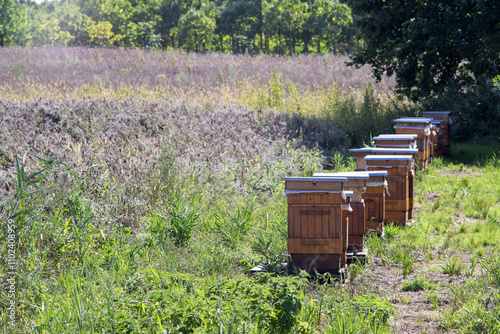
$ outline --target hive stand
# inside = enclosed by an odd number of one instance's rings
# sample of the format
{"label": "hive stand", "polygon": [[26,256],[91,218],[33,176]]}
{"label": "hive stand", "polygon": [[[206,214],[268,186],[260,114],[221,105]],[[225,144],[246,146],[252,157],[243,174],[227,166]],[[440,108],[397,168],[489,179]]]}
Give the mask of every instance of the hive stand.
{"label": "hive stand", "polygon": [[356,165],[355,167],[355,171],[366,171],[366,162],[364,159],[365,156],[371,154],[371,153],[373,149],[372,147],[366,147],[364,148],[350,149],[351,154],[355,160]]}
{"label": "hive stand", "polygon": [[383,225],[385,218],[385,196],[387,183],[386,182],[387,171],[367,171],[369,178],[366,184],[366,189],[362,196],[365,204],[365,234],[370,233],[375,233],[379,235],[383,234]]}
{"label": "hive stand", "polygon": [[344,172],[340,173],[316,173],[312,176],[323,177],[346,177],[348,181],[344,183],[344,190],[353,192],[353,197],[351,198],[349,203],[352,209],[347,215],[348,221],[348,252],[351,252],[355,254],[364,250],[364,236],[366,228],[365,225],[365,204],[362,195],[366,187],[366,183],[369,179],[368,173],[364,172]]}
{"label": "hive stand", "polygon": [[422,169],[426,167],[430,164],[431,148],[430,136],[431,132],[431,118],[417,117],[408,117],[404,118],[394,119],[396,134],[417,134],[417,147],[419,151],[418,156],[419,157],[418,161],[419,165]]}
{"label": "hive stand", "polygon": [[405,224],[408,219],[410,204],[409,196],[410,192],[409,187],[409,173],[413,166],[413,157],[410,155],[369,155],[365,157],[367,165],[368,171],[376,171],[387,170],[388,193],[385,202],[385,222],[392,222],[400,224]]}
{"label": "hive stand", "polygon": [[452,120],[450,116],[451,112],[449,111],[423,111],[421,113],[422,117],[426,117],[431,118],[434,120],[443,120],[443,136],[442,155],[449,155],[450,151],[451,134],[450,129],[451,125],[453,124]]}
{"label": "hive stand", "polygon": [[342,223],[342,213],[349,208],[344,206],[346,197],[343,184],[348,179],[344,177],[311,177],[307,178],[293,177],[282,178],[285,183],[285,194],[288,204],[288,251],[295,266],[303,270],[310,270],[314,269],[320,273],[340,274],[347,260],[346,250],[348,227],[346,222]]}

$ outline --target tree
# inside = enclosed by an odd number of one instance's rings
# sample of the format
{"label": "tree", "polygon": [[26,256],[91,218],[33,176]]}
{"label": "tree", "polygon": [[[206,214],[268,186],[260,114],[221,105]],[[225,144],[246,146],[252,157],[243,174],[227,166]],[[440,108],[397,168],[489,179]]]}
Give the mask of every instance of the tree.
{"label": "tree", "polygon": [[0,0],[0,46],[19,45],[24,45],[29,26],[29,17],[28,13],[30,9],[29,4],[24,3],[24,1],[10,0]]}
{"label": "tree", "polygon": [[461,101],[460,105],[477,105],[474,111],[460,110],[473,125],[488,117],[498,125],[500,121],[498,94],[492,94],[492,80],[500,71],[500,5],[499,1],[479,0],[459,0],[439,1],[417,0],[404,1],[396,0],[345,0],[357,17],[356,23],[360,29],[366,48],[356,54],[352,59],[352,64],[359,65],[370,64],[378,81],[383,74],[391,75],[396,74],[397,91],[416,101],[424,101],[426,107],[437,107],[443,101]]}
{"label": "tree", "polygon": [[205,50],[212,41],[214,36],[214,31],[216,26],[215,19],[215,6],[208,1],[201,0],[193,5],[188,11],[179,18],[177,29],[179,41],[189,49],[196,51],[196,52]]}
{"label": "tree", "polygon": [[262,0],[227,0],[222,8],[220,17],[217,21],[217,31],[222,34],[230,35],[232,42],[232,49],[233,53],[237,53],[246,49],[253,51],[254,48],[252,40],[256,35],[261,33],[262,25],[262,11],[261,6]]}

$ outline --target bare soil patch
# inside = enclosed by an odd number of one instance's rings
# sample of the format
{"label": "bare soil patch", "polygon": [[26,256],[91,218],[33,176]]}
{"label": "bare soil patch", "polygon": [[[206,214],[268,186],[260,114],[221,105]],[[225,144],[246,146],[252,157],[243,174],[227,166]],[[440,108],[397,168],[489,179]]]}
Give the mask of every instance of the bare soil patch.
{"label": "bare soil patch", "polygon": [[[383,263],[380,258],[372,255],[366,269],[366,274],[356,279],[352,282],[354,290],[364,291],[388,298],[395,308],[395,315],[392,324],[397,333],[443,333],[444,331],[439,324],[440,312],[445,310],[450,303],[452,297],[449,290],[452,285],[461,284],[467,278],[464,274],[457,276],[451,276],[442,272],[438,267],[444,263],[440,261],[425,262],[421,261],[416,263],[416,270],[406,278],[402,276],[398,267]],[[422,276],[435,285],[435,290],[413,291],[404,291],[400,288],[404,282],[413,280],[417,276]],[[457,253],[453,255],[459,256],[468,267],[467,254]],[[436,302],[432,303],[429,296],[434,291],[437,295]]]}

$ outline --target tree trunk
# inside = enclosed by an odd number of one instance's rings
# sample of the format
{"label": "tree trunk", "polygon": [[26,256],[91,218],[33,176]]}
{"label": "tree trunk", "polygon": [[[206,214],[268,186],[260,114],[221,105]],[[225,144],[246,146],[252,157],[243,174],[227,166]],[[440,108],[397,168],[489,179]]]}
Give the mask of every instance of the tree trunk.
{"label": "tree trunk", "polygon": [[308,46],[308,40],[307,36],[308,37],[306,32],[304,30],[303,35],[304,48],[303,53],[307,54],[309,53]]}

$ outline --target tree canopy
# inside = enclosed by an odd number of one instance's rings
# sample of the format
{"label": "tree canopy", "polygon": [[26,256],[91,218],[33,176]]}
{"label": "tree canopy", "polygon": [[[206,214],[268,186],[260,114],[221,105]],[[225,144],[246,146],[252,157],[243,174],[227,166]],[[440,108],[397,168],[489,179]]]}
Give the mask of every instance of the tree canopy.
{"label": "tree canopy", "polygon": [[206,51],[290,54],[317,52],[349,52],[360,45],[353,27],[350,8],[336,0],[116,0],[61,0],[37,4],[31,1],[0,0],[0,45],[54,45],[125,46],[146,47],[156,49],[171,47],[197,51]]}
{"label": "tree canopy", "polygon": [[376,77],[380,79],[383,74],[396,75],[397,90],[414,100],[421,101],[429,108],[455,108],[457,117],[467,121],[460,124],[476,131],[484,128],[486,133],[493,131],[492,124],[500,125],[499,95],[494,92],[493,79],[500,74],[500,5],[499,1],[479,0],[461,0],[439,1],[415,0],[406,1],[394,0],[345,0],[351,9],[357,26],[364,41],[364,48],[352,57],[352,64],[359,65],[370,64]]}

